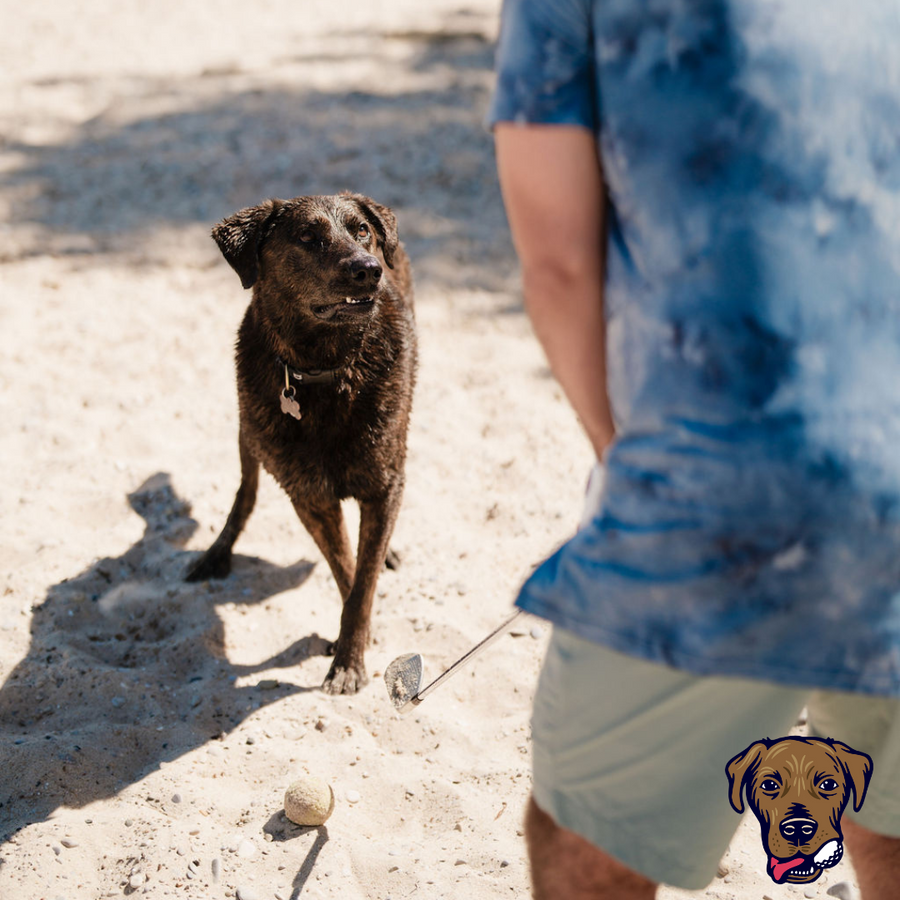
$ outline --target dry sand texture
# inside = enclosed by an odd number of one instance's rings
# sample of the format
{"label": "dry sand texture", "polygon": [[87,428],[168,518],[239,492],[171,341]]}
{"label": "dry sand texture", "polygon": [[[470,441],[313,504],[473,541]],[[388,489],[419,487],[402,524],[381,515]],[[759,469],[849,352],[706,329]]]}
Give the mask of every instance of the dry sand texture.
{"label": "dry sand texture", "polygon": [[[365,4],[287,0],[11,2],[0,1],[0,360],[2,468],[0,566],[0,893],[3,900],[91,900],[135,893],[153,897],[492,898],[529,896],[520,822],[529,787],[529,706],[547,631],[534,619],[403,719],[393,712],[378,674],[399,653],[420,650],[433,677],[507,616],[516,586],[531,565],[573,529],[590,452],[548,371],[523,316],[488,135],[483,129],[499,3],[486,0],[373,0]],[[368,664],[373,683],[356,697],[328,697],[317,689],[329,665],[323,647],[337,632],[340,602],[329,572],[283,496],[267,478],[229,580],[207,585],[183,584],[184,566],[221,528],[239,478],[231,343],[247,298],[207,234],[213,221],[264,198],[345,189],[366,192],[395,208],[417,277],[422,363],[410,439],[408,487],[394,542],[406,564],[381,578]],[[337,809],[324,827],[296,829],[280,816],[284,789],[303,773],[322,776],[334,786]],[[700,896],[760,898],[768,890],[754,836],[749,830],[728,856],[731,873]],[[851,876],[846,863],[831,882]]]}

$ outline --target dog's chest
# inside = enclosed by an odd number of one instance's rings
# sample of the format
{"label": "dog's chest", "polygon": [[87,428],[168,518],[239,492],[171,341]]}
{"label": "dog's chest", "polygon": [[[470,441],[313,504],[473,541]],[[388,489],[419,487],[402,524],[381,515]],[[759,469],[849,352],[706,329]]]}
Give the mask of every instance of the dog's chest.
{"label": "dog's chest", "polygon": [[295,397],[299,410],[299,419],[282,411],[280,396],[276,394],[265,403],[256,403],[246,421],[252,446],[264,467],[292,498],[362,498],[375,496],[385,489],[394,466],[389,464],[394,442],[390,421],[385,421],[376,398],[365,392],[355,393],[327,386],[312,386],[296,390]]}

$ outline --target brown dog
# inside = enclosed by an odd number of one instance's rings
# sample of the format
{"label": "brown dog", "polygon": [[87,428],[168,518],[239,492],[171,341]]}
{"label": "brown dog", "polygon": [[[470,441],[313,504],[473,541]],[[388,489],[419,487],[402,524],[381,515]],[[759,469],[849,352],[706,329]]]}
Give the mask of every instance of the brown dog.
{"label": "brown dog", "polygon": [[[253,296],[239,330],[236,353],[240,422],[241,485],[221,535],[186,574],[189,581],[226,576],[230,570],[232,548],[255,504],[260,463],[277,479],[330,566],[343,600],[340,633],[324,688],[331,693],[354,693],[366,683],[364,659],[376,580],[385,563],[403,489],[407,431],[416,369],[416,342],[409,261],[399,239],[392,211],[357,193],[270,201],[239,212],[217,225],[211,234],[246,289],[253,287]],[[355,566],[339,501],[353,497],[360,505],[358,557]]]}
{"label": "brown dog", "polygon": [[731,805],[739,813],[743,812],[742,792],[745,788],[749,806],[761,824],[763,846],[768,856],[768,872],[776,883],[805,883],[815,881],[824,869],[836,865],[844,854],[840,819],[853,788],[855,811],[861,810],[873,768],[871,757],[835,740],[795,737],[756,742],[728,762],[726,772],[729,780]]}

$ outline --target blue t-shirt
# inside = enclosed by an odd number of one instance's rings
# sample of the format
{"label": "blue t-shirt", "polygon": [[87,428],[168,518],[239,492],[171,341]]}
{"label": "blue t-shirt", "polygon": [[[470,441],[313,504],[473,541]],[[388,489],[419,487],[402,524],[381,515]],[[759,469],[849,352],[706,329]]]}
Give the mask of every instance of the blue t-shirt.
{"label": "blue t-shirt", "polygon": [[597,516],[535,572],[520,592],[519,605],[585,637],[622,651],[703,674],[743,675],[789,684],[900,695],[900,5],[892,0],[645,0],[506,0],[491,121],[579,125],[596,131],[609,198],[606,286],[609,386],[618,436],[605,456],[606,480]]}

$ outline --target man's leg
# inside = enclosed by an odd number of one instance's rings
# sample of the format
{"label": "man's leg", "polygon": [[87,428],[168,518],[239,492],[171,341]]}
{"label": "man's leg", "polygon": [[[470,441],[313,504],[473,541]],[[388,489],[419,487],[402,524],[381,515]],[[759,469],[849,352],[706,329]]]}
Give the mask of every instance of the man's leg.
{"label": "man's leg", "polygon": [[844,818],[842,828],[859,884],[862,900],[894,900],[898,894],[898,882],[900,882],[900,839],[880,835],[852,822]]}
{"label": "man's leg", "polygon": [[[732,757],[763,736],[788,734],[809,693],[745,679],[703,678],[618,653],[554,627],[535,697],[532,724],[535,805],[527,817],[536,897],[545,900],[604,897],[652,899],[656,882],[696,891],[709,884],[740,818],[730,806],[726,765]],[[767,861],[762,851],[758,862],[763,872]]]}
{"label": "man's leg", "polygon": [[847,692],[816,692],[808,703],[810,736],[839,740],[858,751],[868,753],[873,760],[873,771],[862,809],[852,812],[850,803],[842,818],[841,826],[850,858],[857,875],[862,900],[892,900],[897,897],[900,880],[900,703],[897,698],[868,696]]}
{"label": "man's leg", "polygon": [[535,900],[596,900],[615,897],[619,900],[651,900],[655,897],[657,885],[643,876],[629,869],[580,836],[559,826],[531,798],[526,815],[526,839],[530,861]]}

